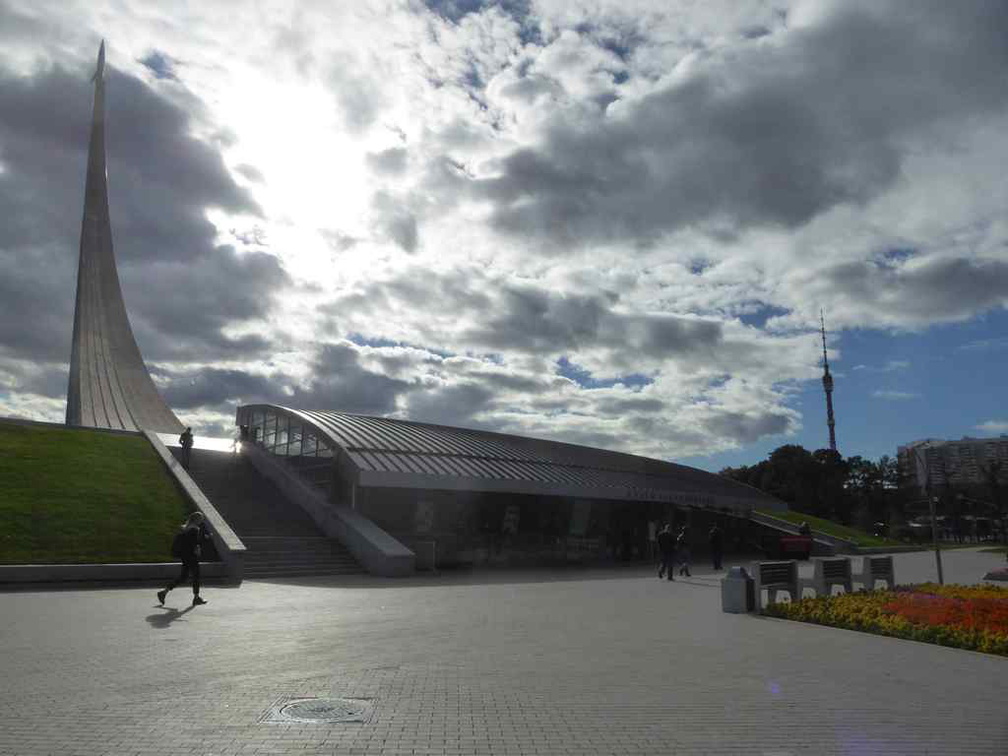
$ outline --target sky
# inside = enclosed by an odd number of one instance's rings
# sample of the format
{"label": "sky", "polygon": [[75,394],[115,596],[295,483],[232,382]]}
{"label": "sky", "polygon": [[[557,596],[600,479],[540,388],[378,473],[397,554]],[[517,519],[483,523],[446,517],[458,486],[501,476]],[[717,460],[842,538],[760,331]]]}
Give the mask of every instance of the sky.
{"label": "sky", "polygon": [[1008,5],[1001,0],[670,0],[374,2],[0,1],[0,415],[60,422],[64,417],[94,67],[99,42],[107,40],[107,143],[111,222],[120,278],[137,343],[168,404],[199,435],[232,435],[236,405],[259,402],[378,415],[533,436],[675,460],[710,470],[756,462],[782,443],[827,446],[819,312],[825,313],[839,452],[876,459],[915,439],[1008,434],[1004,387],[1008,356]]}

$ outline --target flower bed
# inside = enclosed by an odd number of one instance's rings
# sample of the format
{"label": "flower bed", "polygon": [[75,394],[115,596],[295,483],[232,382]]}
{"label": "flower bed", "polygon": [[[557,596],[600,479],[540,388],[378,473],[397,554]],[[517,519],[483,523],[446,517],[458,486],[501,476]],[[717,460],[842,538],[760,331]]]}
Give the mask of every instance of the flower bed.
{"label": "flower bed", "polygon": [[764,611],[766,615],[867,632],[1008,656],[1008,589],[999,587],[950,585],[944,586],[928,583],[914,586],[899,586],[894,590],[874,591],[803,599],[799,602],[770,604]]}

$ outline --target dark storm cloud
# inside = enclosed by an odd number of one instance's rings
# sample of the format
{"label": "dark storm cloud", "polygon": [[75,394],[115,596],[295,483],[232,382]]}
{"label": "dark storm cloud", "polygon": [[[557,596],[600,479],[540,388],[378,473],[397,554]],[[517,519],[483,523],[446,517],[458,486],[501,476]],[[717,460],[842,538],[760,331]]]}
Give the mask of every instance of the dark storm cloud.
{"label": "dark storm cloud", "polygon": [[551,384],[541,378],[501,371],[479,370],[471,370],[466,373],[466,377],[492,389],[494,393],[505,391],[517,392],[527,396],[532,396],[548,391],[552,388]]}
{"label": "dark storm cloud", "polygon": [[428,387],[409,395],[406,414],[412,420],[437,424],[458,425],[469,427],[482,427],[481,423],[474,419],[476,415],[491,408],[495,403],[495,392],[486,385],[470,382],[440,386],[435,388]]}
{"label": "dark storm cloud", "polygon": [[495,311],[487,314],[489,318],[482,327],[477,327],[472,335],[474,341],[491,349],[519,348],[530,351],[550,353],[559,350],[567,350],[590,345],[598,339],[608,318],[610,303],[600,296],[559,296],[545,290],[528,287],[507,286],[501,290]]}
{"label": "dark storm cloud", "polygon": [[[121,261],[136,259],[184,259],[207,249],[215,231],[203,215],[206,207],[218,207],[232,212],[259,213],[258,207],[246,192],[232,180],[217,149],[191,136],[191,110],[199,111],[199,103],[177,87],[175,91],[182,104],[166,99],[137,78],[127,77],[109,68],[106,72],[107,111],[106,136],[111,215],[117,258]],[[56,237],[76,248],[82,203],[93,89],[84,75],[74,76],[56,67],[31,77],[0,77],[0,145],[6,170],[0,177],[0,208],[6,216],[24,219],[0,235],[0,244],[48,241]]]}
{"label": "dark storm cloud", "polygon": [[648,241],[674,229],[711,222],[742,226],[773,225],[794,228],[841,203],[864,203],[888,188],[899,175],[907,137],[924,134],[930,128],[1004,110],[1008,101],[1008,4],[998,0],[958,3],[935,1],[910,3],[841,3],[815,27],[791,29],[777,44],[751,43],[732,55],[702,57],[674,83],[590,125],[554,127],[540,147],[519,149],[503,160],[497,176],[475,182],[476,193],[496,203],[492,219],[498,229],[517,234],[533,234],[567,242],[621,239]]}
{"label": "dark storm cloud", "polygon": [[598,400],[593,406],[597,413],[605,416],[616,417],[622,417],[632,415],[636,413],[644,413],[650,415],[655,415],[663,411],[665,404],[659,399],[644,397],[631,396],[626,398],[614,397],[609,397]]}
{"label": "dark storm cloud", "polygon": [[865,313],[884,313],[895,320],[908,319],[918,322],[930,322],[962,319],[989,308],[1008,305],[1008,261],[986,259],[953,259],[932,260],[896,267],[869,262],[852,262],[809,273],[815,275],[806,282],[811,287],[822,289],[823,293],[859,303],[859,310]]}
{"label": "dark storm cloud", "polygon": [[[342,318],[349,312],[374,322],[395,322],[396,313],[406,310],[443,312],[450,308],[456,323],[449,337],[441,327],[424,338],[424,344],[438,339],[451,350],[471,349],[481,353],[512,351],[545,356],[568,354],[580,350],[603,349],[625,356],[618,367],[631,367],[632,358],[712,357],[714,350],[724,346],[723,326],[718,322],[659,313],[625,313],[616,309],[620,299],[616,293],[585,294],[563,293],[506,279],[490,279],[473,270],[455,270],[448,273],[406,270],[387,280],[376,280],[343,295],[320,310]],[[745,353],[745,344],[732,344],[733,354]],[[368,336],[382,336],[378,330]]]}
{"label": "dark storm cloud", "polygon": [[180,409],[192,409],[200,407],[218,408],[228,404],[243,403],[273,403],[305,409],[335,410],[366,414],[387,414],[396,410],[396,398],[415,389],[412,383],[392,379],[364,368],[360,363],[360,354],[351,344],[341,343],[320,345],[311,364],[309,375],[303,385],[297,379],[276,370],[264,375],[238,370],[211,368],[171,373],[164,395],[170,406]]}
{"label": "dark storm cloud", "polygon": [[[261,336],[230,338],[221,332],[226,325],[260,318],[270,306],[272,296],[290,281],[275,258],[261,254],[237,255],[232,249],[215,245],[216,230],[204,215],[210,206],[236,213],[258,214],[256,203],[231,177],[217,148],[192,136],[193,118],[203,116],[200,104],[178,84],[166,80],[157,89],[107,67],[106,72],[107,103],[106,134],[111,216],[116,255],[125,299],[139,343],[147,358],[201,359],[221,350],[229,354],[261,351],[267,344]],[[91,70],[70,74],[56,66],[23,77],[0,73],[0,218],[0,292],[5,310],[22,316],[0,318],[0,348],[10,355],[43,361],[65,361],[69,354],[93,86],[86,80]]]}
{"label": "dark storm cloud", "polygon": [[311,366],[311,378],[307,389],[296,388],[287,403],[302,408],[332,409],[365,414],[386,414],[395,411],[397,397],[412,390],[413,386],[409,382],[393,379],[365,368],[360,363],[360,352],[350,344],[341,343],[323,345]]}
{"label": "dark storm cloud", "polygon": [[[12,390],[54,399],[62,399],[66,396],[68,384],[68,373],[65,365],[54,366],[50,365],[40,365],[36,363],[22,360],[14,360],[6,359],[0,354],[0,388]],[[5,374],[11,383],[4,386],[2,379]]]}
{"label": "dark storm cloud", "polygon": [[703,426],[717,438],[730,439],[740,444],[751,444],[768,435],[778,435],[793,430],[793,419],[790,415],[768,411],[753,413],[744,413],[713,409],[706,413],[702,421]]}
{"label": "dark storm cloud", "polygon": [[172,375],[169,383],[163,392],[166,402],[172,407],[178,410],[186,410],[206,406],[212,407],[231,402],[253,403],[259,401],[271,401],[278,396],[277,386],[273,382],[273,378],[237,370],[203,368],[191,374],[181,373]]}
{"label": "dark storm cloud", "polygon": [[0,320],[0,352],[43,361],[69,361],[75,291],[74,272],[62,257],[68,250],[50,247],[38,249],[25,248],[9,251],[0,244]]}
{"label": "dark storm cloud", "polygon": [[495,309],[480,318],[484,324],[476,326],[467,335],[471,341],[487,349],[515,349],[543,354],[595,348],[628,349],[639,355],[656,358],[687,355],[709,350],[722,340],[722,327],[720,323],[664,314],[624,314],[613,309],[619,299],[614,295],[590,295],[562,294],[537,288],[506,285],[500,290]]}
{"label": "dark storm cloud", "polygon": [[[156,263],[142,267],[134,266],[122,273],[124,297],[133,320],[149,329],[151,338],[141,341],[141,348],[149,359],[210,359],[244,353],[247,359],[256,359],[270,345],[262,336],[250,336],[237,340],[223,336],[223,329],[231,323],[258,320],[264,317],[272,305],[274,297],[292,283],[278,259],[270,254],[254,251],[239,253],[230,247],[223,246],[186,263]],[[161,295],[145,297],[129,293],[152,289]]]}

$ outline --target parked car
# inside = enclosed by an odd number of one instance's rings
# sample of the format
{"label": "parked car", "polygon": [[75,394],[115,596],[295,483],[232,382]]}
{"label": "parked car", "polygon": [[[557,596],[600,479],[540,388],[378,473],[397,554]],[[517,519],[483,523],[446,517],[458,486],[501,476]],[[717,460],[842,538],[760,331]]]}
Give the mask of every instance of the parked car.
{"label": "parked car", "polygon": [[811,535],[793,535],[783,534],[778,538],[777,551],[777,558],[782,559],[796,559],[809,560],[812,551],[813,540]]}
{"label": "parked car", "polygon": [[799,534],[781,533],[775,536],[772,532],[765,535],[762,544],[764,553],[770,558],[783,560],[796,559],[808,560],[812,554],[813,540],[810,527],[804,521],[799,528]]}

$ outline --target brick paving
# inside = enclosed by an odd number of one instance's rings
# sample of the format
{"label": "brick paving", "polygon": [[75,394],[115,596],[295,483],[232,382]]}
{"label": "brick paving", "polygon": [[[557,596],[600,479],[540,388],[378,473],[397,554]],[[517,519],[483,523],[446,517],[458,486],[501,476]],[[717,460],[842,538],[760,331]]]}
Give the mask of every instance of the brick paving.
{"label": "brick paving", "polygon": [[[640,568],[456,573],[392,580],[353,576],[245,583],[240,589],[207,588],[208,606],[188,609],[190,595],[179,588],[158,608],[151,588],[0,593],[0,754],[137,754],[626,754],[1004,754],[1008,731],[1004,694],[1008,659],[841,630],[720,612],[719,577],[698,566],[692,579],[669,583]],[[266,723],[258,721],[283,696],[369,699],[373,709],[367,722],[337,724]],[[959,550],[945,553],[946,582],[973,583],[1005,557]],[[898,582],[920,581],[934,576],[933,554],[897,555]]]}

